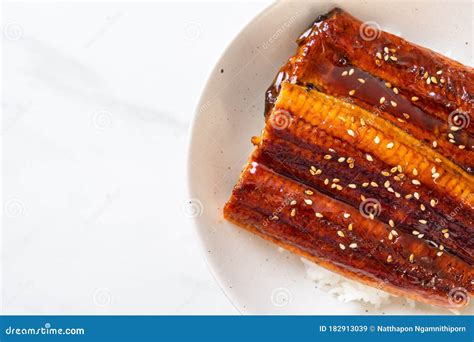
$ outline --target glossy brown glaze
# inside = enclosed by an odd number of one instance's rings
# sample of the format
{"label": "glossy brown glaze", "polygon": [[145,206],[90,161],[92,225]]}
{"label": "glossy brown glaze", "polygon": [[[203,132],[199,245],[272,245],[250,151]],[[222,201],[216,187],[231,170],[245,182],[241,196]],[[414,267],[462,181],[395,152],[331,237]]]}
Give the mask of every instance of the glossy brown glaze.
{"label": "glossy brown glaze", "polygon": [[474,125],[469,123],[474,115],[474,73],[472,68],[460,64],[434,52],[406,41],[401,38],[385,32],[373,31],[369,38],[364,33],[364,24],[344,11],[337,9],[318,19],[299,41],[298,52],[282,67],[273,84],[267,92],[267,112],[271,108],[279,89],[280,83],[285,80],[319,89],[335,96],[350,97],[353,102],[364,108],[369,108],[414,136],[422,143],[434,146],[470,173],[474,173]]}
{"label": "glossy brown glaze", "polygon": [[[384,33],[379,36],[380,42],[361,42],[354,38],[358,21],[340,10],[334,10],[319,19],[299,40],[300,50],[280,71],[266,98],[266,125],[261,137],[253,137],[256,147],[224,210],[225,217],[260,236],[343,275],[398,295],[441,306],[458,307],[459,303],[452,296],[453,289],[462,288],[469,297],[474,291],[474,178],[470,171],[473,164],[471,147],[459,148],[460,141],[469,141],[473,129],[469,125],[453,132],[447,123],[451,107],[471,113],[472,70],[423,48],[407,43],[400,38]],[[418,72],[439,68],[441,62],[444,81],[433,85],[453,85],[448,88],[439,87],[439,98],[432,101],[423,97],[433,84],[415,77]],[[370,52],[390,45],[389,55],[397,57],[386,64],[380,62],[373,68]],[[416,51],[416,72],[404,65]],[[358,46],[361,51],[350,46],[350,42]]]}

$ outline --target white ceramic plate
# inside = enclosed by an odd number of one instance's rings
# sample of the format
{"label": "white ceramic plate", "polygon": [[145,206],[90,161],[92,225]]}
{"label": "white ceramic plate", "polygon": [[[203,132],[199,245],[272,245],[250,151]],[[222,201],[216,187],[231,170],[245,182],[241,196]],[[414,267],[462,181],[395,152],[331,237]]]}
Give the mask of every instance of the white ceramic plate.
{"label": "white ceramic plate", "polygon": [[408,40],[431,48],[472,66],[472,41],[471,2],[439,2],[430,1],[414,2],[359,1],[354,2],[280,2],[270,6],[245,27],[229,46],[213,70],[205,88],[195,115],[189,147],[189,185],[192,216],[196,216],[196,228],[205,252],[208,265],[224,292],[240,312],[254,314],[443,314],[449,311],[418,304],[414,309],[400,303],[376,308],[358,303],[341,303],[334,297],[316,288],[314,283],[306,277],[304,266],[298,256],[279,251],[277,247],[225,221],[222,216],[223,205],[227,200],[243,166],[253,148],[250,142],[251,136],[259,134],[264,125],[263,111],[265,91],[272,81],[279,67],[296,51],[295,39],[307,28],[318,15],[326,13],[335,6],[342,7],[363,21],[374,21],[384,30],[400,35]]}

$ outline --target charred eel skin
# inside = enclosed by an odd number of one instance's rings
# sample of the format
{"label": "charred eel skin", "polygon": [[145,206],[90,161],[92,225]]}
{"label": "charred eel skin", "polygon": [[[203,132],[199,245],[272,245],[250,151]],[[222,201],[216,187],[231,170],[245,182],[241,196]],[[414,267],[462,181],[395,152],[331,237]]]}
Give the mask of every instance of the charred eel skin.
{"label": "charred eel skin", "polygon": [[[469,139],[472,127],[466,126],[459,130],[451,130],[448,111],[454,106],[464,113],[472,114],[472,69],[386,33],[379,33],[380,42],[352,42],[360,22],[337,8],[319,19],[300,39],[298,52],[281,70],[267,93],[266,124],[261,136],[252,140],[256,146],[224,210],[225,218],[258,235],[340,274],[391,293],[434,305],[457,308],[467,304],[474,291],[474,177],[470,171],[472,146],[460,149],[458,139]],[[396,64],[407,52],[414,53],[423,70],[441,68],[444,82],[437,78],[435,85],[454,84],[448,89],[438,89],[440,94],[436,101],[423,97],[433,84],[431,80],[419,82],[416,72]],[[374,68],[373,57],[361,56],[380,46],[396,57],[385,65],[384,55]],[[368,95],[387,90],[385,106],[376,106]],[[358,88],[346,80],[355,75],[366,78],[357,77]],[[407,115],[402,101],[409,101],[411,113]],[[373,80],[378,88],[361,89]],[[446,132],[456,143],[444,142]],[[341,55],[345,60],[343,67],[337,64]],[[363,44],[360,51],[348,45]],[[396,110],[403,106],[402,121]]]}
{"label": "charred eel skin", "polygon": [[399,37],[368,26],[341,9],[335,9],[320,18],[298,39],[299,46],[297,52],[280,70],[274,82],[267,92],[266,100],[267,114],[272,107],[282,82],[286,80],[320,90],[337,97],[348,97],[359,106],[372,110],[414,136],[423,143],[431,146],[450,158],[469,173],[474,174],[474,125],[470,124],[474,117],[474,75],[473,68],[463,65],[430,50],[408,42]]}

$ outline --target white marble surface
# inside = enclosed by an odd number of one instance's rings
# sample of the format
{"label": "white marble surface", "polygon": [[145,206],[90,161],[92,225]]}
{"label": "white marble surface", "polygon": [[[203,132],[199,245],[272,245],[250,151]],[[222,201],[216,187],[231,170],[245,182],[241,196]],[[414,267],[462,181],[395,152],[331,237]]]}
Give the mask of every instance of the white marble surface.
{"label": "white marble surface", "polygon": [[248,21],[267,5],[269,1],[248,3],[162,3],[4,4],[2,14],[2,207],[2,311],[8,314],[233,314],[237,312],[218,287],[207,269],[190,220],[183,211],[186,200],[186,180],[185,161],[187,133],[199,95],[209,72],[228,43]]}

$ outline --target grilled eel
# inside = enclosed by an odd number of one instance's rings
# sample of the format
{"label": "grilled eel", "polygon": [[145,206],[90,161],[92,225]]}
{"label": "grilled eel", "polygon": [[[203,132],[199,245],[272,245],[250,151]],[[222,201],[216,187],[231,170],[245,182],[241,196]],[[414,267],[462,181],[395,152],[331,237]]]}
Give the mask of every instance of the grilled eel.
{"label": "grilled eel", "polygon": [[467,304],[474,291],[474,181],[473,128],[470,122],[473,112],[473,70],[432,51],[366,25],[342,10],[337,8],[318,18],[298,40],[298,51],[280,70],[266,94],[266,124],[261,136],[252,139],[256,146],[224,210],[225,218],[258,235],[340,274],[391,293],[427,303],[447,307],[459,307]]}
{"label": "grilled eel", "polygon": [[281,68],[266,96],[267,114],[272,107],[282,82],[286,80],[310,87],[338,97],[348,97],[357,105],[375,112],[412,135],[425,145],[429,145],[444,154],[470,174],[474,174],[474,125],[470,124],[470,119],[474,117],[474,75],[473,68],[461,64],[423,47],[410,43],[395,35],[381,31],[378,27],[363,23],[341,9],[336,8],[325,15],[319,17],[308,30],[299,37],[297,53]]}

